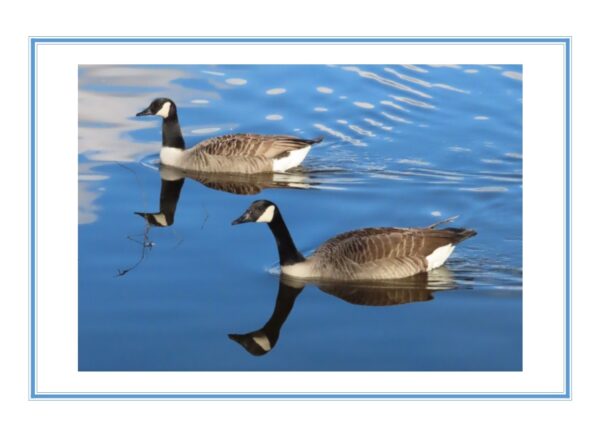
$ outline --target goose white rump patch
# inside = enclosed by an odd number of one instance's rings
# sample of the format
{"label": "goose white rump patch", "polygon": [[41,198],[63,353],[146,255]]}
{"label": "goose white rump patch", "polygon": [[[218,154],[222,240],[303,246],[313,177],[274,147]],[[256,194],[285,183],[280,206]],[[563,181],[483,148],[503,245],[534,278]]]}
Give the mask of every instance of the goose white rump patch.
{"label": "goose white rump patch", "polygon": [[453,251],[455,247],[451,244],[447,244],[447,245],[440,247],[433,251],[430,255],[426,257],[428,264],[427,271],[429,271],[439,267],[443,265]]}
{"label": "goose white rump patch", "polygon": [[273,160],[273,170],[276,172],[284,172],[287,170],[300,165],[307,155],[311,148],[308,144],[306,147],[301,148],[297,150],[290,151],[289,155],[285,157],[278,159]]}

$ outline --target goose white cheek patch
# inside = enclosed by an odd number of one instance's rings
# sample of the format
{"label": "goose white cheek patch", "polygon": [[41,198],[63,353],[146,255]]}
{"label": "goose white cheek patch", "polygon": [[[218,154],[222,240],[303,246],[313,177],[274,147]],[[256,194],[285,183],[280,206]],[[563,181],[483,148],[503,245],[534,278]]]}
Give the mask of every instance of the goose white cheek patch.
{"label": "goose white cheek patch", "polygon": [[156,115],[166,118],[168,117],[171,105],[171,103],[169,102],[165,102],[159,111],[157,111]]}
{"label": "goose white cheek patch", "polygon": [[260,222],[269,223],[272,221],[274,214],[275,207],[272,205],[268,207],[267,208],[263,213],[256,221],[256,222]]}
{"label": "goose white cheek patch", "polygon": [[260,336],[251,337],[263,350],[267,352],[271,350],[271,344],[269,340],[266,336],[262,335]]}
{"label": "goose white cheek patch", "polygon": [[156,222],[158,224],[161,226],[167,226],[167,222],[166,217],[164,214],[160,213],[153,215]]}

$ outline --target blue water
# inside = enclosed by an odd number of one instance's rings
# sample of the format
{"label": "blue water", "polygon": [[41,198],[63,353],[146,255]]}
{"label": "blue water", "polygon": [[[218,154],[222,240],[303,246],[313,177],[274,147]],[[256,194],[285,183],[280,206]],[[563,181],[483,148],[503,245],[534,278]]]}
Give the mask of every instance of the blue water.
{"label": "blue water", "polygon": [[[479,65],[239,66],[81,66],[79,72],[79,365],[80,371],[227,370],[320,370],[445,371],[522,370],[522,67]],[[453,215],[461,215],[452,225],[478,230],[478,235],[459,245],[444,267],[426,276],[386,286],[290,286],[278,277],[276,244],[264,224],[229,225],[256,199],[268,199],[278,204],[299,249],[306,253],[337,233],[366,226],[425,226]],[[312,149],[301,168],[288,174],[262,177],[249,182],[235,177],[202,178],[160,182],[168,173],[159,169],[160,120],[134,116],[160,95],[175,100],[187,145],[218,134],[242,132],[289,134],[310,138],[322,135],[325,141]],[[260,330],[278,335],[269,352],[256,357],[232,338]],[[176,209],[172,226],[153,227],[135,212],[158,213],[163,186],[163,203]]]}

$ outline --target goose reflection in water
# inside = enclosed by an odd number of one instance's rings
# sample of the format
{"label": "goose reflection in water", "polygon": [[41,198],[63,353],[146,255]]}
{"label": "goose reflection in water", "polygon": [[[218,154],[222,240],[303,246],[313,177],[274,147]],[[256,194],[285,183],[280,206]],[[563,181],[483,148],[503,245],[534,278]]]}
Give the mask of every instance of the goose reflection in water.
{"label": "goose reflection in water", "polygon": [[317,183],[309,183],[310,177],[302,172],[280,173],[271,173],[247,175],[237,174],[219,174],[187,173],[175,168],[160,166],[161,186],[159,212],[134,212],[144,218],[151,226],[162,227],[171,226],[175,220],[175,214],[180,195],[185,179],[190,179],[201,183],[205,186],[212,189],[238,195],[254,195],[260,193],[263,189],[276,188],[288,188],[307,189]]}
{"label": "goose reflection in water", "polygon": [[[427,273],[421,273],[414,276],[394,281],[374,282],[334,282],[330,283],[320,282],[314,285],[324,293],[334,296],[350,304],[364,306],[394,306],[433,300],[435,292],[449,290],[456,288],[452,272],[444,266]],[[274,309],[270,318],[260,329],[243,334],[228,334],[229,338],[238,343],[249,353],[255,356],[261,356],[270,352],[278,342],[282,327],[289,316],[299,295],[304,289],[306,284],[301,280],[281,275],[279,281],[279,287]]]}
{"label": "goose reflection in water", "polygon": [[247,175],[242,174],[194,173],[188,173],[176,168],[160,165],[161,186],[158,212],[134,212],[145,219],[147,223],[145,230],[141,235],[132,235],[127,238],[140,244],[142,248],[140,256],[135,263],[126,268],[117,270],[117,276],[122,276],[134,269],[145,259],[148,251],[152,249],[154,244],[149,237],[150,228],[155,227],[163,228],[173,225],[175,221],[175,216],[182,188],[186,179],[190,179],[198,182],[211,189],[239,195],[252,195],[260,193],[263,189],[276,188],[286,188],[307,189],[318,185],[318,182],[312,181],[309,175],[303,172],[299,168],[294,171],[282,173],[267,173]]}

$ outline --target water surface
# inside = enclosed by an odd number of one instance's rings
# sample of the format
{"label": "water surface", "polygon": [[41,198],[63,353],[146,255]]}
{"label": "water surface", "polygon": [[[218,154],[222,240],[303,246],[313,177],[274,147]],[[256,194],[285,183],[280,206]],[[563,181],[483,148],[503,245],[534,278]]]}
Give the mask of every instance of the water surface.
{"label": "water surface", "polygon": [[[79,67],[79,370],[84,371],[189,370],[342,371],[522,370],[522,67],[505,65],[191,66],[102,66]],[[452,225],[477,229],[478,235],[459,245],[444,267],[429,274],[389,286],[297,286],[278,277],[276,247],[269,230],[261,224],[229,225],[255,198],[276,201],[300,250],[307,253],[337,233],[366,226],[425,226],[453,215],[461,215]],[[287,174],[261,176],[250,182],[233,176],[199,176],[178,180],[157,164],[161,139],[160,119],[135,117],[154,97],[173,98],[188,145],[218,134],[244,132],[290,134],[310,138],[322,135],[325,139],[310,152],[302,167]],[[250,340],[254,337],[269,337],[272,347],[267,353]],[[154,225],[150,215],[162,211],[164,227]]]}

